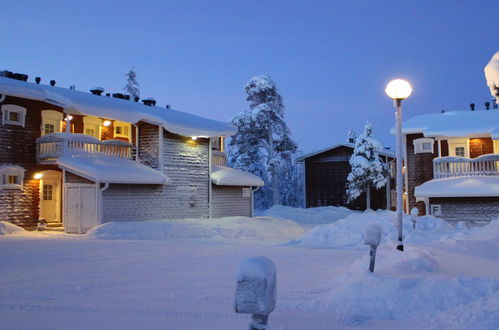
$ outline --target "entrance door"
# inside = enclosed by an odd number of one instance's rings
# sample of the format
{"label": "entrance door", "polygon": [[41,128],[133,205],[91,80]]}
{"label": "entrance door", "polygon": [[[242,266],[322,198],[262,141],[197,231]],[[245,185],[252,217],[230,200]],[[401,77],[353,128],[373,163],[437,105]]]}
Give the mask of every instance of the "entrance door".
{"label": "entrance door", "polygon": [[95,185],[85,184],[66,184],[65,188],[64,221],[65,231],[69,233],[84,233],[89,229],[98,224],[97,215],[97,189]]}
{"label": "entrance door", "polygon": [[42,172],[43,176],[40,182],[40,218],[44,219],[48,222],[60,222],[61,220],[60,212],[61,206],[61,173],[59,172],[50,170]]}

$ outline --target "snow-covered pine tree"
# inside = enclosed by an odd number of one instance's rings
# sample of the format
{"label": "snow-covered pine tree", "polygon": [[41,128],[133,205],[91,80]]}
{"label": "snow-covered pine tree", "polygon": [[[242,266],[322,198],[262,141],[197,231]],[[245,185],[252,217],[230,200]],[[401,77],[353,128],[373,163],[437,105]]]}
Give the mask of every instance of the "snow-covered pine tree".
{"label": "snow-covered pine tree", "polygon": [[348,133],[347,142],[353,144],[354,144],[357,137],[356,133],[355,133],[351,128]]}
{"label": "snow-covered pine tree", "polygon": [[[245,111],[235,116],[232,122],[239,130],[231,139],[229,143],[229,163],[239,169],[240,157],[247,160],[249,156],[252,162],[260,162],[261,165],[254,165],[258,168],[265,168],[267,173],[262,179],[267,185],[258,191],[256,200],[258,205],[265,208],[285,202],[282,198],[281,191],[288,195],[291,191],[295,191],[289,178],[293,164],[293,155],[297,148],[296,144],[290,137],[290,132],[284,120],[284,104],[275,84],[268,75],[259,75],[251,78],[245,87],[251,111]],[[267,187],[270,180],[271,187]],[[271,192],[271,196],[266,195]]]}
{"label": "snow-covered pine tree", "polygon": [[132,67],[129,71],[125,76],[127,78],[127,82],[123,90],[127,92],[131,97],[130,99],[133,100],[137,100],[140,96],[140,92],[139,87],[138,89],[139,84],[137,81],[137,76],[133,65]]}
{"label": "snow-covered pine tree", "polygon": [[356,138],[354,150],[349,162],[351,166],[351,171],[347,178],[346,192],[347,192],[348,201],[351,202],[359,197],[362,193],[366,193],[366,209],[370,209],[370,187],[373,186],[377,189],[381,189],[386,183],[388,173],[377,153],[383,148],[380,142],[372,137],[373,124],[366,122],[364,132]]}

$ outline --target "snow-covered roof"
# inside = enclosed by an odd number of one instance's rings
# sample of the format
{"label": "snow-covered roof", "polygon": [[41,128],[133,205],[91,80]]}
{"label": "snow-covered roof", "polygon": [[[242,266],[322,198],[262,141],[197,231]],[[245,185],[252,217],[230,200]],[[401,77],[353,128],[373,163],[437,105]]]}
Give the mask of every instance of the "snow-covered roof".
{"label": "snow-covered roof", "polygon": [[[296,159],[296,161],[303,161],[307,158],[332,150],[333,150],[340,147],[345,147],[349,148],[354,149],[354,144],[348,143],[339,143],[341,144],[337,144],[330,147],[308,153]],[[392,153],[388,151],[378,151],[378,155],[383,155],[389,157],[394,158],[394,153]]]}
{"label": "snow-covered roof", "polygon": [[428,181],[415,188],[415,194],[416,198],[435,197],[492,197],[499,196],[499,176],[477,176],[475,177],[461,177],[438,179]]}
{"label": "snow-covered roof", "polygon": [[263,180],[257,176],[253,174],[245,172],[241,170],[226,167],[222,166],[214,166],[211,175],[211,179],[213,183],[217,185],[230,186],[263,186],[264,184]]}
{"label": "snow-covered roof", "polygon": [[167,131],[184,136],[199,136],[206,137],[227,136],[235,134],[236,129],[229,124],[170,109],[152,106],[147,106],[137,102],[110,97],[94,95],[85,92],[52,86],[31,83],[8,78],[0,77],[0,94],[2,94],[41,101],[56,105],[65,108],[66,112],[73,114],[91,115],[99,117],[103,117],[133,123],[143,121],[163,126]]}
{"label": "snow-covered roof", "polygon": [[109,157],[80,157],[64,156],[57,159],[57,162],[60,167],[90,180],[101,183],[139,184],[171,184],[171,180],[164,174],[138,162],[121,158]]}
{"label": "snow-covered roof", "polygon": [[496,52],[492,57],[488,64],[485,66],[484,71],[488,87],[489,87],[492,95],[494,97],[499,101],[499,97],[496,93],[496,88],[499,88],[499,52]]}
{"label": "snow-covered roof", "polygon": [[[499,139],[499,112],[496,108],[491,110],[469,111],[455,111],[440,113],[422,115],[414,117],[406,121],[402,125],[402,130],[403,134],[423,133],[427,137],[490,137],[493,139]],[[394,134],[394,128],[390,132]]]}

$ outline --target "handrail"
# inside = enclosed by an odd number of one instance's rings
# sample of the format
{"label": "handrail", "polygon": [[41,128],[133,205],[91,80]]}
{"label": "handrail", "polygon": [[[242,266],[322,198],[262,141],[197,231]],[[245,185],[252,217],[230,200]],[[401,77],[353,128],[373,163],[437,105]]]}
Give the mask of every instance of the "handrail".
{"label": "handrail", "polygon": [[442,157],[433,159],[433,170],[435,179],[454,177],[473,176],[499,176],[499,154],[487,154],[473,159],[462,157]]}
{"label": "handrail", "polygon": [[217,166],[227,166],[226,152],[214,151],[212,153],[212,165]]}

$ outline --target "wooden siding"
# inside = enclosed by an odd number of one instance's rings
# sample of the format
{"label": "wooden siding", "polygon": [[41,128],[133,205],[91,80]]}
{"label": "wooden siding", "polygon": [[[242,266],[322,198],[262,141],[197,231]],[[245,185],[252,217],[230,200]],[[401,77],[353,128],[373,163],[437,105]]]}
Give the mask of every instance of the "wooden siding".
{"label": "wooden siding", "polygon": [[490,154],[494,153],[493,140],[490,138],[472,138],[474,139],[470,139],[469,143],[470,153],[470,158],[475,158],[485,154]]}
{"label": "wooden siding", "polygon": [[470,226],[483,224],[487,224],[492,220],[499,217],[499,197],[471,197],[469,198],[430,198],[430,204],[437,204],[441,205],[441,211],[442,215],[440,217],[451,223],[455,224],[461,221]]}
{"label": "wooden siding", "polygon": [[[243,187],[222,186],[212,185],[212,217],[216,218],[220,217],[235,216],[251,216],[252,210],[251,197],[243,197]],[[247,187],[245,188],[251,189],[251,187]]]}

